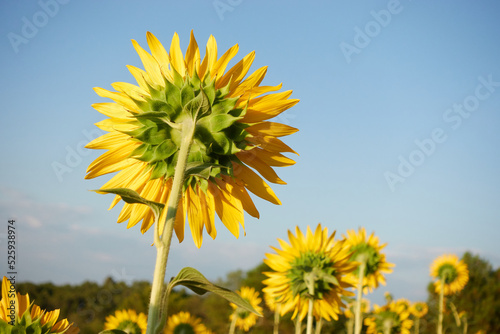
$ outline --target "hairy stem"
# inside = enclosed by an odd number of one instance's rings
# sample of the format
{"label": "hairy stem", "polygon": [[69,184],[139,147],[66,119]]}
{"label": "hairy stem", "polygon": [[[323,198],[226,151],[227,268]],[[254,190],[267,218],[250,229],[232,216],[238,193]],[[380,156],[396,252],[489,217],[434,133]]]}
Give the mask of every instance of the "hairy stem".
{"label": "hairy stem", "polygon": [[357,297],[355,307],[355,327],[354,334],[360,334],[361,332],[362,322],[361,305],[363,290],[363,280],[366,268],[366,260],[362,258],[362,261],[360,261],[358,281],[357,292]]}
{"label": "hairy stem", "polygon": [[[177,161],[171,192],[166,208],[168,211],[164,222],[159,221],[157,227],[158,235],[155,236],[155,245],[157,249],[157,256],[154,273],[148,315],[148,322],[146,334],[156,334],[161,331],[164,324],[167,314],[167,303],[165,302],[162,309],[162,299],[164,287],[164,282],[168,258],[177,210],[182,193],[182,189],[184,181],[188,156],[194,133],[194,122],[186,121],[182,127],[182,140]],[[159,234],[160,226],[165,226],[161,237]]]}

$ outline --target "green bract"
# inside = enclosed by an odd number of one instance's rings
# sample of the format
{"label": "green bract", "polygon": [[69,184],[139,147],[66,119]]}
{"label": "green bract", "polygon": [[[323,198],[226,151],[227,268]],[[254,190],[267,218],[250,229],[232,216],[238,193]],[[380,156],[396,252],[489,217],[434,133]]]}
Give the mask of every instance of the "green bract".
{"label": "green bract", "polygon": [[47,323],[43,324],[41,322],[43,315],[41,315],[34,319],[31,316],[29,307],[20,318],[17,318],[13,325],[0,319],[0,333],[5,334],[62,334],[67,331],[69,327],[59,332],[52,331],[52,328],[56,321],[54,320]]}
{"label": "green bract", "polygon": [[[361,243],[353,246],[351,250],[352,250],[352,254],[350,259],[353,261],[359,261],[362,259],[366,263],[366,267],[364,272],[364,276],[372,275],[378,271],[381,258],[381,254],[375,249],[371,246],[365,243]],[[359,274],[359,266],[354,272],[355,276]]]}
{"label": "green bract", "polygon": [[453,282],[454,282],[458,275],[458,273],[455,266],[451,264],[447,263],[445,263],[439,268],[438,273],[438,278],[443,279],[445,284],[449,284]]}
{"label": "green bract", "polygon": [[324,295],[331,291],[333,286],[339,286],[339,282],[335,276],[335,269],[332,261],[330,257],[323,253],[307,252],[295,259],[291,264],[291,268],[288,272],[287,276],[290,280],[293,296],[299,295],[305,297],[316,299],[323,299]]}
{"label": "green bract", "polygon": [[[190,149],[188,159],[187,177],[185,185],[213,177],[218,177],[222,174],[231,174],[232,161],[236,161],[234,154],[248,147],[245,138],[250,135],[245,131],[247,125],[236,121],[243,117],[247,110],[235,108],[238,97],[232,98],[225,97],[229,92],[230,83],[219,89],[215,89],[215,80],[210,80],[208,74],[202,83],[197,75],[183,79],[178,73],[174,72],[174,84],[165,79],[165,87],[153,87],[148,84],[150,96],[142,95],[130,96],[142,112],[134,114],[131,124],[138,125],[136,129],[122,132],[130,136],[132,140],[142,143],[131,153],[130,157],[146,162],[152,171],[149,179],[156,179],[162,177],[168,178],[173,177],[179,150],[182,139],[182,127],[187,125],[194,126],[194,137]],[[199,182],[206,189],[206,182]]]}

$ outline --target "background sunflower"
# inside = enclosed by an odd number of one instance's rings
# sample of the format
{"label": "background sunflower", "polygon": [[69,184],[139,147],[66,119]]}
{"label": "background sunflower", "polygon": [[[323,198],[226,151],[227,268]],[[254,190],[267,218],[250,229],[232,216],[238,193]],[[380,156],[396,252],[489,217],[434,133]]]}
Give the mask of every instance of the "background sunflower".
{"label": "background sunflower", "polygon": [[166,328],[165,328],[163,333],[166,334],[188,333],[195,334],[207,334],[212,333],[202,323],[201,319],[192,315],[188,312],[180,312],[169,317]]}
{"label": "background sunflower", "polygon": [[466,264],[453,254],[445,254],[435,259],[430,268],[432,278],[435,279],[434,285],[436,293],[440,293],[443,285],[444,291],[444,295],[449,295],[460,292],[466,285],[469,279],[468,269]]}
{"label": "background sunflower", "polygon": [[143,313],[138,313],[134,310],[130,309],[124,310],[118,310],[112,315],[107,316],[105,321],[104,328],[106,330],[117,329],[122,330],[130,334],[145,334],[147,325],[147,316]]}
{"label": "background sunflower", "polygon": [[[244,310],[232,303],[230,304],[234,311],[230,316],[231,323],[232,323],[231,327],[234,331],[234,326],[244,331],[248,331],[256,324],[258,317],[255,313]],[[249,302],[252,306],[257,312],[262,313],[263,309],[260,305],[262,300],[258,291],[251,287],[241,287],[237,292],[242,298]]]}
{"label": "background sunflower", "polygon": [[[329,235],[328,230],[319,224],[313,234],[309,226],[305,236],[297,226],[295,230],[296,235],[288,231],[289,243],[278,238],[281,249],[271,247],[277,254],[266,254],[264,261],[273,271],[263,273],[269,278],[263,281],[266,286],[263,290],[282,304],[281,309],[282,314],[293,311],[293,319],[297,316],[302,320],[308,312],[308,300],[313,299],[313,312],[317,319],[322,318],[327,320],[336,319],[341,312],[341,307],[346,307],[340,297],[354,295],[346,289],[353,287],[344,277],[355,269],[355,264],[348,261],[349,255],[344,246],[344,241],[334,241],[335,232]],[[313,272],[317,273],[318,278],[314,284],[314,295],[310,295],[304,276]]]}

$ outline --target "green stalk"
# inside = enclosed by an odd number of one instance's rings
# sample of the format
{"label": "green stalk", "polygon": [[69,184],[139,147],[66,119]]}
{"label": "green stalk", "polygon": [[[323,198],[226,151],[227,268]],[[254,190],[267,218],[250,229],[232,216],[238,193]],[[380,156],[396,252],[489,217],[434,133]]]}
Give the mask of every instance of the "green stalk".
{"label": "green stalk", "polygon": [[444,284],[445,278],[442,278],[441,281],[441,288],[439,298],[439,310],[438,321],[437,334],[442,334],[443,313],[443,309],[444,293]]}
{"label": "green stalk", "polygon": [[354,320],[353,318],[349,318],[347,321],[347,334],[353,334],[354,324]]}
{"label": "green stalk", "polygon": [[389,334],[391,333],[392,325],[392,319],[385,319],[383,323],[383,328],[384,334]]}
{"label": "green stalk", "polygon": [[322,322],[323,318],[321,316],[320,318],[316,323],[315,334],[320,334],[321,332],[322,326]]}
{"label": "green stalk", "polygon": [[355,327],[354,334],[360,334],[361,332],[362,323],[361,304],[362,297],[363,291],[363,280],[366,268],[366,259],[362,256],[360,256],[360,260],[357,259],[355,260],[360,262],[359,271],[357,291],[357,296],[355,308]]}
{"label": "green stalk", "polygon": [[312,328],[313,330],[313,308],[314,302],[313,298],[309,298],[307,322],[307,329],[306,333],[308,334],[312,334],[313,333]]}
{"label": "green stalk", "polygon": [[419,334],[419,328],[420,318],[418,317],[416,317],[415,322],[415,334]]}
{"label": "green stalk", "polygon": [[278,334],[278,331],[280,319],[280,315],[281,303],[276,303],[275,308],[274,321],[273,334]]}
{"label": "green stalk", "polygon": [[299,314],[297,314],[295,324],[295,334],[301,334],[302,332],[302,320],[301,322]]}
{"label": "green stalk", "polygon": [[[188,156],[193,138],[195,126],[194,122],[187,121],[182,124],[182,138],[171,191],[167,206],[167,214],[164,222],[156,221],[157,224],[155,234],[155,245],[157,249],[157,255],[151,293],[148,315],[148,321],[146,334],[158,334],[162,329],[163,324],[162,319],[165,320],[167,316],[167,302],[163,307],[162,313],[162,300],[165,276],[168,258],[177,210],[182,193]],[[164,229],[163,234],[159,237],[159,227],[164,224]]]}
{"label": "green stalk", "polygon": [[233,334],[235,333],[235,329],[236,321],[238,317],[238,309],[236,309],[233,314],[234,315],[230,326],[229,333],[229,334]]}

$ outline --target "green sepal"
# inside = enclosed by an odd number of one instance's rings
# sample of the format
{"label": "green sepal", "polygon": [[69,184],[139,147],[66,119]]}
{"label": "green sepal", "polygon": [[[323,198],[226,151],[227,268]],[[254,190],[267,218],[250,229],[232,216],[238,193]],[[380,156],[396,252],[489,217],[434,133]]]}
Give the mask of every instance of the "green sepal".
{"label": "green sepal", "polygon": [[174,84],[178,87],[182,87],[184,83],[184,79],[176,70],[172,65],[173,78]]}
{"label": "green sepal", "polygon": [[217,164],[210,163],[194,162],[189,162],[186,166],[186,176],[195,176],[208,180],[208,179],[211,175],[212,169],[216,168],[220,169],[221,168],[226,168],[228,167]]}
{"label": "green sepal", "polygon": [[185,286],[200,296],[207,292],[211,292],[216,294],[235,304],[239,307],[260,316],[263,316],[253,308],[251,304],[236,293],[228,289],[221,287],[210,282],[198,271],[196,269],[189,267],[184,267],[176,277],[172,278],[167,287],[167,295],[175,286],[180,285]]}
{"label": "green sepal", "polygon": [[235,106],[238,99],[239,98],[225,98],[220,100],[213,106],[212,111],[213,114],[226,114],[233,110]]}
{"label": "green sepal", "polygon": [[163,161],[156,161],[158,162],[154,163],[150,177],[150,180],[158,179],[166,174],[168,169],[167,163]]}
{"label": "green sepal", "polygon": [[[181,111],[181,98],[180,89],[169,81],[168,80],[166,81],[165,94],[167,104],[169,104],[175,112],[175,117],[177,117]],[[175,118],[173,119],[175,122]]]}
{"label": "green sepal", "polygon": [[210,81],[209,78],[211,76],[207,76],[205,80],[204,86],[203,89],[209,101],[211,106],[214,105],[215,97],[216,99],[216,94],[215,81]]}
{"label": "green sepal", "polygon": [[192,119],[196,120],[206,115],[211,113],[211,108],[209,100],[205,92],[202,88],[194,98],[187,102],[183,109],[182,114],[191,115]]}
{"label": "green sepal", "polygon": [[241,117],[235,117],[229,114],[216,114],[201,118],[197,123],[197,127],[202,126],[206,128],[210,133],[215,133],[225,129],[229,127],[235,123]]}
{"label": "green sepal", "polygon": [[[1,319],[0,320],[0,333],[11,334],[14,327],[5,321]],[[18,333],[17,331],[16,333]]]}
{"label": "green sepal", "polygon": [[129,204],[143,204],[148,206],[154,213],[156,217],[159,217],[164,207],[164,204],[148,200],[142,197],[135,191],[131,189],[125,188],[110,188],[108,189],[104,189],[92,190],[98,193],[111,193],[117,195],[121,197],[123,201]]}
{"label": "green sepal", "polygon": [[181,92],[181,103],[183,107],[187,105],[187,103],[195,98],[195,93],[193,89],[190,84],[186,84],[182,87]]}

